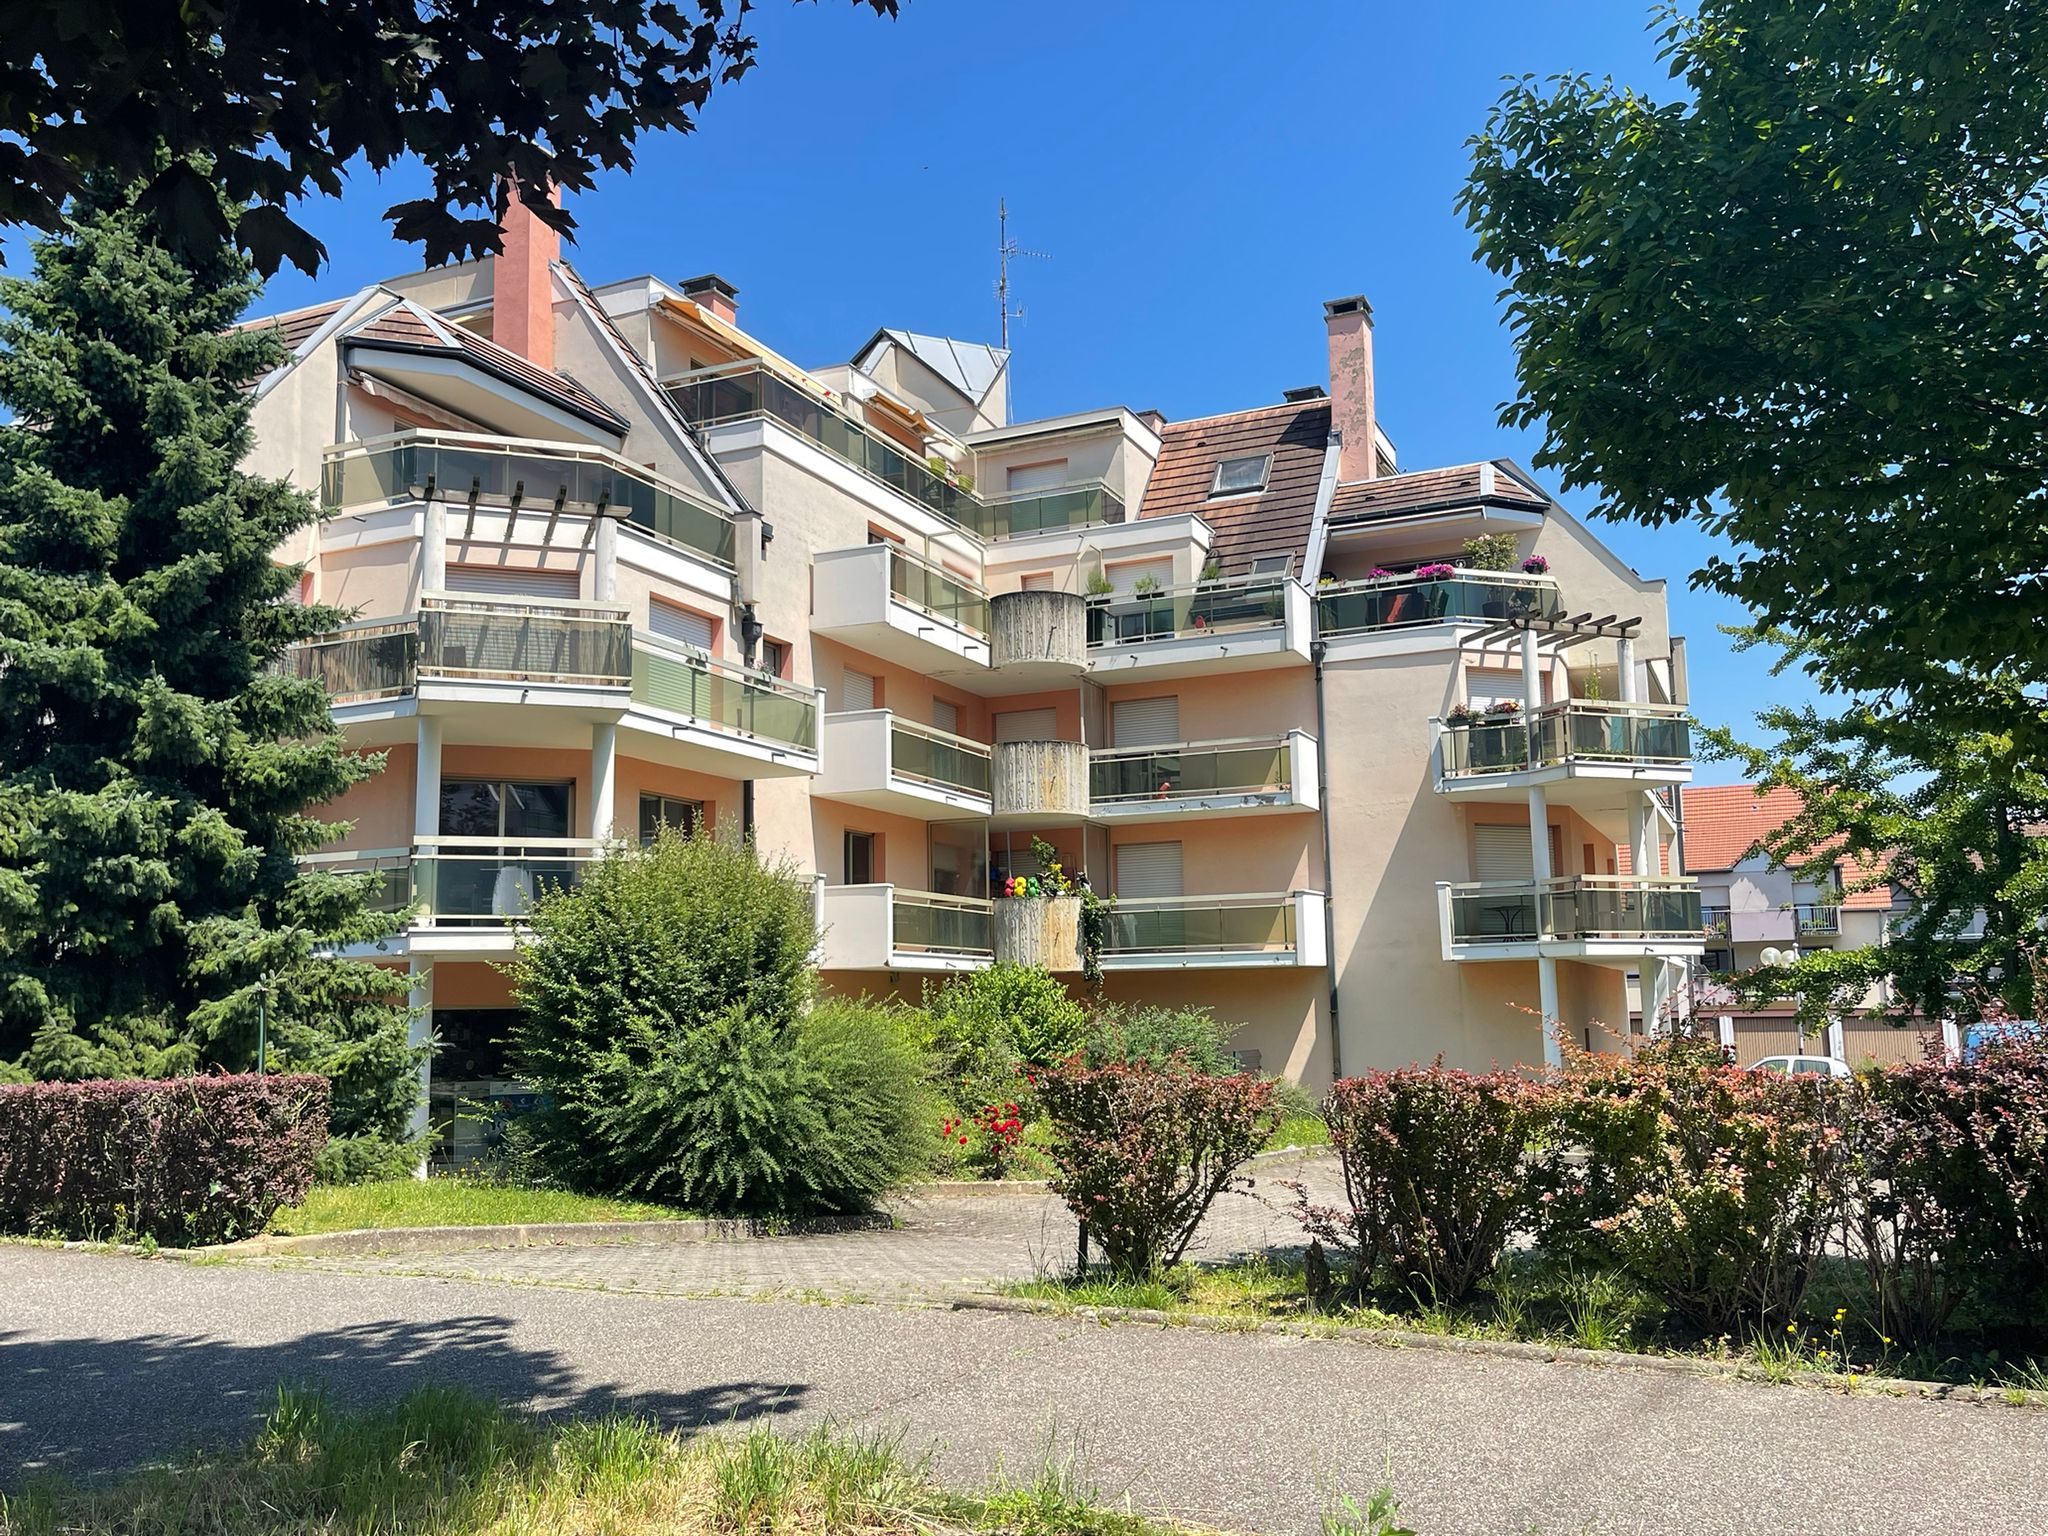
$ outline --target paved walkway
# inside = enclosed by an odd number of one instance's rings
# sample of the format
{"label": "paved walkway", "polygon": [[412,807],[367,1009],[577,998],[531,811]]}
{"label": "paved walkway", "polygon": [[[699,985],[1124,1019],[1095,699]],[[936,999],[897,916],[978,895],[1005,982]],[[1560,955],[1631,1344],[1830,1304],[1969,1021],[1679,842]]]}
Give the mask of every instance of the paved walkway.
{"label": "paved walkway", "polygon": [[590,1412],[616,1407],[686,1424],[771,1421],[900,1431],[909,1450],[933,1449],[942,1477],[980,1482],[1000,1465],[1028,1476],[1051,1434],[1103,1492],[1146,1508],[1246,1531],[1311,1532],[1326,1496],[1365,1492],[1390,1475],[1416,1528],[1432,1536],[1540,1532],[1694,1536],[1968,1531],[1974,1536],[2038,1536],[2048,1528],[2048,1412],[1854,1397],[1679,1376],[1308,1340],[880,1305],[670,1299],[453,1281],[152,1260],[0,1245],[0,1487],[34,1467],[110,1468],[249,1433],[283,1382],[321,1382],[345,1405],[381,1401],[426,1382],[453,1382],[536,1408]]}
{"label": "paved walkway", "polygon": [[[715,1242],[617,1242],[373,1256],[293,1257],[287,1264],[345,1273],[427,1275],[680,1296],[698,1296],[784,1292],[810,1296],[896,1298],[986,1286],[1070,1269],[1077,1251],[1075,1220],[1057,1198],[1046,1194],[962,1193],[900,1203],[896,1230]],[[1279,1181],[1303,1180],[1318,1200],[1338,1199],[1337,1170],[1329,1153],[1313,1152],[1258,1160],[1251,1189],[1222,1196],[1212,1210],[1193,1252],[1213,1259],[1302,1241],[1298,1223],[1285,1213],[1293,1197]]]}

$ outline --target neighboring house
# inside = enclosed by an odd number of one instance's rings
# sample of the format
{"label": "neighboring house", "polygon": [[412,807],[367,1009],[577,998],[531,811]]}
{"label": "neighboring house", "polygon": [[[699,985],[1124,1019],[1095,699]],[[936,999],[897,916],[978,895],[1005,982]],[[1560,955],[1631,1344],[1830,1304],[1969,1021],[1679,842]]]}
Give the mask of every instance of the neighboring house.
{"label": "neighboring house", "polygon": [[[1748,1011],[1714,978],[1757,968],[1774,958],[1831,949],[1859,949],[1887,943],[1896,901],[1890,885],[1869,883],[1876,870],[1845,854],[1825,880],[1814,881],[1773,865],[1756,845],[1798,813],[1803,803],[1796,789],[1740,785],[1687,787],[1682,792],[1685,863],[1700,888],[1706,942],[1694,1002],[1701,1015],[1723,1020],[1740,1060],[1822,1047],[1848,1061],[1921,1059],[1925,1031],[1862,1018],[1853,1009],[1821,1036],[1800,1037],[1790,1004]],[[1859,1009],[1875,1010],[1887,1004],[1886,988],[1878,987],[1860,1001]]]}
{"label": "neighboring house", "polygon": [[[1033,869],[1034,837],[1117,901],[1102,959],[1109,999],[1213,1006],[1248,1059],[1317,1087],[1337,1072],[1436,1058],[1473,1068],[1543,1059],[1546,1016],[1595,1046],[1628,1016],[1627,976],[1647,976],[1655,1014],[1683,1005],[1688,966],[1706,950],[1697,888],[1681,871],[1668,791],[1691,778],[1682,645],[1668,634],[1664,582],[1639,576],[1511,462],[1491,460],[1404,474],[1377,419],[1370,307],[1360,298],[1325,305],[1330,380],[1269,405],[1179,423],[1114,405],[1031,422],[1010,420],[1008,356],[998,349],[883,328],[848,363],[801,368],[741,327],[735,288],[717,277],[586,286],[539,223],[517,210],[501,257],[398,278],[275,321],[293,355],[260,387],[251,468],[319,489],[331,516],[279,554],[306,565],[305,597],[354,610],[350,628],[298,650],[297,667],[327,683],[351,744],[388,753],[388,768],[331,808],[354,824],[327,862],[383,869],[419,916],[388,948],[443,1041],[428,1088],[434,1100],[516,1098],[498,1043],[511,1006],[499,963],[534,888],[574,877],[606,839],[651,837],[662,823],[749,831],[816,881],[827,987],[902,996],[998,957],[1039,958],[1081,983],[1072,930],[991,893]],[[1510,570],[1462,569],[1460,547],[1478,533],[1513,535]]]}

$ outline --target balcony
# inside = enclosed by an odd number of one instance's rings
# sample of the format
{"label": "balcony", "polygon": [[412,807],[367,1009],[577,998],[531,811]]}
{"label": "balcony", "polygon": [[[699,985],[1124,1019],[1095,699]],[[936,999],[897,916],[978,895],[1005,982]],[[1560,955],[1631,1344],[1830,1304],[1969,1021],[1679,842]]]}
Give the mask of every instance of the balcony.
{"label": "balcony", "polygon": [[1128,514],[1122,501],[1106,483],[1096,482],[1035,492],[1018,493],[985,502],[980,525],[974,531],[986,540],[1046,533],[1056,533],[1084,527],[1125,523]]}
{"label": "balcony", "polygon": [[439,837],[420,840],[410,859],[410,896],[415,912],[406,936],[411,953],[452,956],[500,954],[513,949],[515,929],[545,894],[577,885],[590,864],[602,856],[602,844],[588,839],[523,839],[516,842],[474,838]]}
{"label": "balcony", "polygon": [[992,960],[991,907],[989,900],[902,889],[889,884],[827,885],[823,892],[822,968],[828,970],[954,972],[980,968]]}
{"label": "balcony", "polygon": [[1443,952],[1447,960],[1524,959],[1538,956],[1622,962],[1643,958],[1678,958],[1703,954],[1705,934],[1699,890],[1691,879],[1581,876],[1534,882],[1445,883],[1438,886]]}
{"label": "balcony", "polygon": [[687,420],[702,430],[748,420],[774,420],[791,429],[866,476],[962,528],[979,533],[985,511],[973,494],[909,452],[854,421],[843,410],[753,360],[688,372],[665,382],[665,390]]}
{"label": "balcony", "polygon": [[1540,707],[1530,713],[1487,714],[1439,722],[1439,790],[1474,800],[1518,795],[1534,784],[1550,789],[1552,802],[1588,813],[1621,809],[1644,789],[1689,783],[1691,777],[1690,724],[1683,706],[1571,699]]}
{"label": "balcony", "polygon": [[1555,583],[1546,577],[1446,567],[1448,574],[1428,577],[1406,574],[1319,586],[1316,593],[1316,626],[1318,636],[1326,640],[1430,625],[1491,622],[1517,616],[1558,617],[1563,609]]}
{"label": "balcony", "polygon": [[1312,620],[1308,589],[1290,578],[1268,575],[1206,582],[1089,599],[1088,646],[1092,672],[1141,674],[1148,680],[1218,672],[1262,669],[1307,662]]}
{"label": "balcony", "polygon": [[1725,940],[1730,936],[1730,909],[1724,905],[1702,905],[1701,912],[1703,933],[1711,937],[1718,937]]}
{"label": "balcony", "polygon": [[481,506],[542,520],[563,515],[617,517],[648,534],[730,571],[734,565],[735,531],[728,513],[685,487],[599,448],[421,429],[329,449],[322,467],[322,503],[334,511],[435,500],[472,514]]}
{"label": "balcony", "polygon": [[1090,804],[1089,750],[1082,743],[1056,740],[1020,740],[997,744],[994,757],[993,814],[999,824],[1042,827],[1077,824],[1088,819]]}
{"label": "balcony", "polygon": [[1104,971],[1289,967],[1325,965],[1324,893],[1299,891],[1275,894],[1182,896],[1163,898],[1118,898],[1109,916],[1109,933],[1099,956]]}
{"label": "balcony", "polygon": [[643,633],[633,636],[630,706],[620,724],[635,735],[632,752],[676,765],[733,778],[785,777],[817,773],[820,765],[820,693],[712,658],[697,650]]}
{"label": "balcony", "polygon": [[1791,908],[1799,937],[1838,935],[1841,931],[1841,906],[1834,904],[1798,903]]}
{"label": "balcony", "polygon": [[929,675],[966,674],[969,685],[988,673],[990,612],[986,592],[893,543],[883,542],[816,554],[813,563],[813,632]]}
{"label": "balcony", "polygon": [[1095,820],[1146,824],[1189,816],[1212,817],[1313,809],[1319,805],[1318,745],[1314,737],[1298,730],[1280,736],[1195,742],[1168,746],[1097,750],[1090,756],[1090,814]]}
{"label": "balcony", "polygon": [[990,815],[991,749],[989,745],[897,717],[885,709],[831,713],[825,717],[823,768],[812,792],[816,795],[922,819]]}

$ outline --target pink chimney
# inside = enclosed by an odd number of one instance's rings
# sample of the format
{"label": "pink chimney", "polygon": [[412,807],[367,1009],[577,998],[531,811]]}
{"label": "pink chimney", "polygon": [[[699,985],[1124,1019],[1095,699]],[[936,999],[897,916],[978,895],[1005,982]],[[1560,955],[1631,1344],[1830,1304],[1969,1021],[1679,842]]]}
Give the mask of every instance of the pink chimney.
{"label": "pink chimney", "polygon": [[1340,434],[1339,481],[1345,483],[1374,478],[1378,471],[1371,304],[1361,295],[1325,302],[1333,428]]}
{"label": "pink chimney", "polygon": [[736,323],[738,290],[716,273],[708,273],[685,281],[681,285],[682,295],[728,325]]}
{"label": "pink chimney", "polygon": [[[554,357],[553,282],[551,267],[560,255],[560,235],[534,214],[513,188],[503,223],[503,248],[492,264],[492,340],[544,369],[552,369]],[[551,201],[559,204],[559,192],[552,192]]]}

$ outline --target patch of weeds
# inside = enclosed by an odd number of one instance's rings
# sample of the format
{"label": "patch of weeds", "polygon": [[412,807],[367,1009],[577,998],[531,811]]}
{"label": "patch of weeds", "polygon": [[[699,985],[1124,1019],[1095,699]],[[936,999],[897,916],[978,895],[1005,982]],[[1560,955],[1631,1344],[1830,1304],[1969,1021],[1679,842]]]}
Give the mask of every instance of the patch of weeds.
{"label": "patch of weeds", "polygon": [[1320,1536],[1416,1536],[1415,1532],[1401,1521],[1399,1503],[1389,1485],[1383,1484],[1371,1494],[1363,1505],[1347,1494],[1326,1505],[1320,1516]]}

